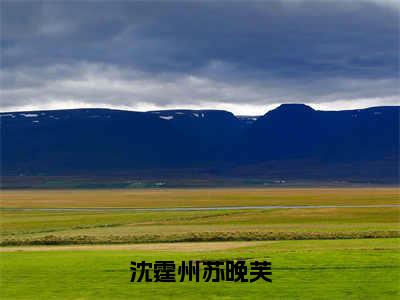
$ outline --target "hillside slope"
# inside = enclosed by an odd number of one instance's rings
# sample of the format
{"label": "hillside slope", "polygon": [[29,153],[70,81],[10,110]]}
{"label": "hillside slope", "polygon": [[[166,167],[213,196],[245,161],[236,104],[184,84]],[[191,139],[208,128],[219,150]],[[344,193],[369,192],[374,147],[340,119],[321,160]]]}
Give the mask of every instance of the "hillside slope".
{"label": "hillside slope", "polygon": [[172,169],[179,177],[204,171],[211,176],[273,178],[316,178],[378,180],[398,181],[399,139],[399,107],[377,107],[359,110],[339,111],[318,111],[302,104],[284,104],[258,118],[238,117],[229,112],[213,110],[177,110],[137,112],[102,109],[83,109],[1,113],[2,159],[2,176],[28,175],[129,174],[138,174],[142,171],[158,176],[167,176]]}

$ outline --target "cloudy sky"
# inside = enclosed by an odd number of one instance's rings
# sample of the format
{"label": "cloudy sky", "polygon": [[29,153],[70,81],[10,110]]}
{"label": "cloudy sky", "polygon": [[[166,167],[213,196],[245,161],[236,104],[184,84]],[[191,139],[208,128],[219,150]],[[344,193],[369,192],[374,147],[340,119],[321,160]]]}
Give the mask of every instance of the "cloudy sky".
{"label": "cloudy sky", "polygon": [[399,23],[400,1],[394,0],[311,1],[301,0],[261,1],[148,1],[144,2],[124,1],[90,1],[51,2],[47,1],[2,1],[1,6],[1,111],[90,107],[105,107],[138,110],[177,108],[211,108],[226,109],[238,114],[259,115],[281,103],[302,102],[319,109],[344,109],[399,104]]}

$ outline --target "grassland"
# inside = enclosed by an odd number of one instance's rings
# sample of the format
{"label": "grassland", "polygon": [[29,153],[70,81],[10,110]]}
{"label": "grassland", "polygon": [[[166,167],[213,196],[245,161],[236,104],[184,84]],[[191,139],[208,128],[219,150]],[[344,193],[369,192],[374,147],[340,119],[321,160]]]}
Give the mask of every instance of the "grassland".
{"label": "grassland", "polygon": [[9,208],[62,208],[111,207],[115,208],[142,207],[206,207],[268,205],[361,205],[399,204],[398,189],[392,188],[371,188],[367,189],[345,188],[335,189],[206,189],[184,190],[122,190],[4,191],[1,198],[0,245],[128,243],[156,242],[266,240],[395,237],[400,235],[400,207],[328,208],[301,209],[190,211],[138,212],[132,211],[18,211],[3,210]]}
{"label": "grassland", "polygon": [[[276,205],[375,205],[400,204],[398,188],[363,188],[297,189],[242,189],[94,190],[45,190],[3,191],[0,203],[0,272],[1,296],[5,299],[121,299],[132,298],[153,299],[340,299],[392,299],[400,297],[400,207],[347,207],[252,210],[182,211],[149,211],[109,210],[100,208],[211,207]],[[129,261],[134,260],[172,260],[239,259],[251,260],[269,258],[273,265],[273,283],[242,284],[225,282],[217,283],[189,283],[158,284],[152,283],[130,284]],[[64,211],[20,210],[24,208],[99,208],[99,211]]]}
{"label": "grassland", "polygon": [[248,210],[230,211],[196,211],[174,212],[58,212],[26,211],[3,211],[0,219],[1,229],[0,242],[4,245],[65,244],[127,243],[186,241],[220,241],[253,240],[312,239],[378,237],[395,237],[400,235],[400,207],[389,207],[387,208],[337,208],[303,209]]}
{"label": "grassland", "polygon": [[251,188],[235,189],[231,188],[213,189],[129,189],[103,190],[6,190],[1,192],[0,207],[17,208],[47,208],[112,207],[151,208],[158,207],[206,207],[239,206],[284,205],[361,205],[384,204],[400,204],[399,188],[286,188],[282,189],[276,188],[263,189],[259,188]]}
{"label": "grassland", "polygon": [[[254,244],[237,243],[237,247],[219,248],[221,246],[202,248],[201,243],[187,244],[186,250],[176,249],[173,244],[163,250],[152,248],[131,250],[123,249],[73,251],[69,250],[14,252],[0,253],[0,266],[2,273],[0,285],[3,299],[193,299],[397,299],[400,295],[400,281],[399,244],[397,239],[359,239],[361,240],[309,241],[279,241]],[[272,283],[258,281],[254,283],[234,283],[230,282],[208,283],[203,282],[165,283],[130,283],[130,261],[181,260],[239,259],[260,260],[268,258],[272,263]]]}

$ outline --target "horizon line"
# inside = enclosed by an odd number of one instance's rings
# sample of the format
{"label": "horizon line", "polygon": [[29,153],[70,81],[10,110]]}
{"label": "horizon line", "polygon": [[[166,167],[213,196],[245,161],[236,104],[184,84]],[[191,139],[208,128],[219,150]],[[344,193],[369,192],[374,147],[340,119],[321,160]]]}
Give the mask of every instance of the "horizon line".
{"label": "horizon line", "polygon": [[142,110],[138,110],[126,108],[121,108],[109,106],[109,107],[96,106],[65,108],[38,109],[24,110],[0,111],[0,114],[14,113],[37,112],[63,111],[78,110],[93,110],[97,109],[106,110],[120,111],[131,112],[138,112],[143,113],[175,111],[223,111],[231,113],[236,116],[247,116],[252,117],[261,116],[283,105],[303,105],[311,108],[316,111],[348,111],[368,109],[374,108],[387,107],[400,107],[400,105],[375,105],[366,107],[347,109],[336,109],[330,110],[316,109],[312,104],[302,103],[292,102],[294,103],[283,103],[274,105],[273,104],[274,108],[268,109],[262,113],[257,115],[253,114],[236,114],[231,111],[227,109],[207,108],[198,108],[200,109],[192,108],[172,108],[160,109]]}

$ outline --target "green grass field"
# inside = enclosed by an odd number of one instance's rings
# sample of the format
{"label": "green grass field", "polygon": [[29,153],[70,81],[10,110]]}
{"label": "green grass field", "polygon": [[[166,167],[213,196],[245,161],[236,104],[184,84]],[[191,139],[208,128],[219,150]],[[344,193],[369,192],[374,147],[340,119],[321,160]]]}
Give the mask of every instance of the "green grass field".
{"label": "green grass field", "polygon": [[[23,208],[75,208],[109,207],[120,208],[151,207],[205,207],[271,205],[376,205],[399,204],[399,188],[276,189],[123,190],[3,191],[0,203],[0,256],[1,298],[8,299],[121,299],[131,298],[154,299],[305,299],[392,299],[400,297],[400,207],[310,208],[260,210],[172,211],[57,211],[17,210]],[[198,260],[213,259],[230,260],[239,258],[251,260],[270,258],[273,268],[273,283],[189,283],[130,283],[130,260]]]}
{"label": "green grass field", "polygon": [[[254,245],[237,242],[237,248],[220,250],[209,248],[202,252],[202,243],[196,243],[184,250],[175,249],[173,245],[163,250],[120,250],[116,249],[84,251],[48,251],[18,252],[1,253],[1,287],[3,299],[228,299],[397,299],[400,295],[400,265],[399,244],[397,239],[358,239],[353,240],[277,241]],[[260,281],[253,283],[212,282],[140,283],[130,283],[130,261],[180,260],[229,260],[238,258],[252,260],[269,259],[272,263],[272,283]]]}
{"label": "green grass field", "polygon": [[400,235],[400,207],[391,207],[389,208],[334,208],[312,209],[282,209],[266,210],[216,211],[164,212],[49,212],[33,211],[3,212],[0,222],[1,228],[0,242],[4,245],[61,244],[104,243],[127,243],[189,241],[224,241],[247,240],[271,240],[294,239],[382,237],[395,237]]}

